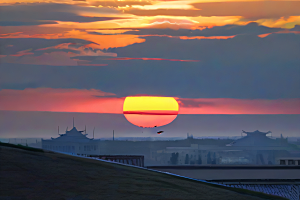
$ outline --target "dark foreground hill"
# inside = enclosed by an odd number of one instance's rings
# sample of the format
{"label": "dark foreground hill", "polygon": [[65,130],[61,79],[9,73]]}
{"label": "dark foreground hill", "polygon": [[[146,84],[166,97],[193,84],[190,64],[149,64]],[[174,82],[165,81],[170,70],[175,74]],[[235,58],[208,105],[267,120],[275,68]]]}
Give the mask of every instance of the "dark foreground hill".
{"label": "dark foreground hill", "polygon": [[136,200],[147,199],[151,200],[162,199],[173,199],[222,200],[248,200],[271,199],[284,199],[244,190],[238,190],[234,191],[228,189],[168,175],[131,167],[82,158],[75,157],[51,152],[37,152],[23,149],[4,146],[0,144],[0,199],[10,199],[14,200],[21,199],[28,199],[32,200],[39,199],[64,200],[113,199],[127,199]]}

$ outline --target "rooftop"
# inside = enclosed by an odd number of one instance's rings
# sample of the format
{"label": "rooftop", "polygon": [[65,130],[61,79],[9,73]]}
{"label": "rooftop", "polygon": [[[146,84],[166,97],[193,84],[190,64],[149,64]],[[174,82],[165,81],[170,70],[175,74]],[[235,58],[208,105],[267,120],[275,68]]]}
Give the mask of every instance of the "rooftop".
{"label": "rooftop", "polygon": [[270,131],[266,132],[261,132],[257,130],[253,132],[248,132],[244,131],[242,132],[247,134],[248,135],[244,137],[235,141],[226,146],[265,146],[263,147],[270,146],[288,146],[288,143],[282,138],[279,140],[272,139],[266,136],[268,133],[272,133]]}
{"label": "rooftop", "polygon": [[86,136],[88,134],[85,134],[81,133],[85,131],[79,131],[75,128],[77,127],[73,127],[70,131],[66,131],[66,133],[64,134],[60,134],[60,136],[56,138],[52,138],[52,136],[50,140],[53,141],[70,141],[68,140],[77,141],[83,141],[94,140],[92,139],[91,139]]}

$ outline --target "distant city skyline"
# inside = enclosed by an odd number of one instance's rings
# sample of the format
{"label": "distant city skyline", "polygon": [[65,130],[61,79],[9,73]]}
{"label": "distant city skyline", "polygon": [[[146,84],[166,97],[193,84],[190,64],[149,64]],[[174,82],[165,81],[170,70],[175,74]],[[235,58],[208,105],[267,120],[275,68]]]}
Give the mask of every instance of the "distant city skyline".
{"label": "distant city skyline", "polygon": [[[26,112],[4,111],[0,111],[0,138],[29,137],[40,137],[49,138],[58,136],[58,125],[60,133],[64,133],[67,127],[69,131],[73,125],[73,116],[75,119],[75,127],[79,130],[84,130],[86,124],[87,128],[88,137],[93,138],[93,129],[95,126],[95,138],[107,138],[112,137],[113,129],[116,137],[186,137],[188,133],[194,137],[213,136],[240,136],[243,129],[248,132],[259,130],[264,132],[268,131],[272,131],[272,136],[279,137],[282,133],[284,137],[296,137],[300,135],[300,115],[180,115],[171,123],[165,126],[150,129],[146,128],[140,128],[129,123],[122,114],[104,114],[82,113],[67,113],[45,112]],[[164,133],[158,136],[157,131],[162,129]]]}

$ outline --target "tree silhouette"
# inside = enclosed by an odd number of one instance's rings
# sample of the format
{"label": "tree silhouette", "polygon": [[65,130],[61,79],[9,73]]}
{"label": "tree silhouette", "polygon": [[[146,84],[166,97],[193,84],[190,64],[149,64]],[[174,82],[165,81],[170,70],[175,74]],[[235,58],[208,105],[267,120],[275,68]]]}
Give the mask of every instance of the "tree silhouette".
{"label": "tree silhouette", "polygon": [[189,155],[187,154],[186,153],[185,164],[189,164]]}
{"label": "tree silhouette", "polygon": [[212,153],[208,152],[207,157],[207,164],[211,164],[212,163],[211,154]]}
{"label": "tree silhouette", "polygon": [[200,154],[198,157],[198,164],[202,164],[202,159]]}
{"label": "tree silhouette", "polygon": [[214,151],[212,162],[212,164],[216,164],[216,153]]}
{"label": "tree silhouette", "polygon": [[178,152],[176,153],[172,153],[170,160],[170,163],[174,165],[176,165],[178,161],[179,153]]}
{"label": "tree silhouette", "polygon": [[171,164],[175,165],[176,159],[175,161],[176,157],[174,152],[173,154],[172,152],[170,160]]}

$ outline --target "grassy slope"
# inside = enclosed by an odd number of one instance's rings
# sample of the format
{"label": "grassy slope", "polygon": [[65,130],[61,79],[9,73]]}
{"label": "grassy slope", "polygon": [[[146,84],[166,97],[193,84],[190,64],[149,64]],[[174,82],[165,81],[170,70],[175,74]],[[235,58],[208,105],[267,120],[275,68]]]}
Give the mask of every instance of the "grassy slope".
{"label": "grassy slope", "polygon": [[0,199],[7,199],[4,197],[15,197],[12,199],[64,199],[68,200],[95,199],[149,199],[153,200],[160,199],[201,199],[205,200],[218,199],[227,200],[284,199],[272,196],[240,189],[229,190],[222,187],[218,187],[168,175],[130,167],[93,160],[83,158],[79,158],[51,152],[38,152],[4,146],[0,142]]}

